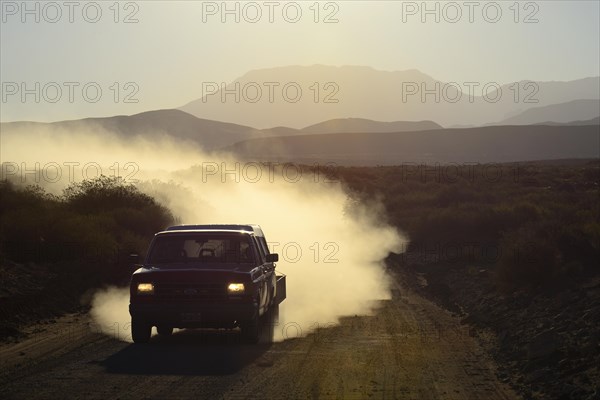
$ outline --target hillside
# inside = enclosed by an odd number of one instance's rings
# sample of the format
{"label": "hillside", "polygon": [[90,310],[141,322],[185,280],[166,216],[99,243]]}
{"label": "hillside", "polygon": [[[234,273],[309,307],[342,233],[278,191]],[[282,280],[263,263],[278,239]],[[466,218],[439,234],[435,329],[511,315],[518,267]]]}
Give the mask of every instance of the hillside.
{"label": "hillside", "polygon": [[569,123],[575,121],[580,121],[586,124],[594,124],[586,121],[596,118],[600,115],[600,100],[596,99],[587,99],[585,100],[576,100],[564,103],[554,104],[548,106],[531,108],[519,114],[501,121],[494,125],[525,125],[547,123],[547,122],[556,123]]}
{"label": "hillside", "polygon": [[416,132],[372,133],[348,133],[312,135],[256,139],[241,142],[227,148],[240,156],[249,159],[294,161],[303,162],[334,162],[344,165],[391,165],[406,162],[437,162],[441,163],[484,162],[501,162],[572,158],[598,158],[600,150],[600,134],[597,126],[541,126],[503,126],[478,128],[433,130]]}
{"label": "hillside", "polygon": [[433,121],[421,121],[417,122],[405,121],[385,122],[354,118],[324,121],[318,124],[301,129],[297,129],[286,127],[258,130],[251,127],[229,123],[198,118],[180,110],[156,110],[128,116],[119,116],[100,118],[93,118],[49,123],[29,122],[13,122],[0,124],[3,135],[17,134],[21,135],[25,133],[34,135],[38,132],[57,132],[62,131],[74,134],[87,134],[90,130],[111,132],[122,137],[129,138],[139,136],[150,138],[162,135],[166,135],[176,139],[194,142],[206,150],[214,150],[229,146],[241,141],[255,138],[345,132],[369,132],[412,131],[442,128]]}
{"label": "hillside", "polygon": [[101,118],[88,118],[79,120],[63,121],[50,123],[28,122],[19,122],[1,123],[3,136],[14,132],[21,134],[25,132],[35,134],[36,131],[65,131],[72,134],[87,133],[90,129],[111,132],[124,137],[144,136],[149,138],[160,135],[168,135],[178,139],[194,141],[200,144],[203,148],[210,150],[233,144],[238,141],[262,136],[259,132],[252,128],[244,126],[216,121],[201,119],[179,110],[156,110],[128,116],[117,116]]}
{"label": "hillside", "polygon": [[441,129],[443,127],[432,121],[401,121],[387,122],[375,121],[358,118],[346,118],[344,119],[335,119],[312,125],[304,128],[299,131],[302,133],[316,133],[320,134],[331,133],[389,132],[417,131],[426,130]]}

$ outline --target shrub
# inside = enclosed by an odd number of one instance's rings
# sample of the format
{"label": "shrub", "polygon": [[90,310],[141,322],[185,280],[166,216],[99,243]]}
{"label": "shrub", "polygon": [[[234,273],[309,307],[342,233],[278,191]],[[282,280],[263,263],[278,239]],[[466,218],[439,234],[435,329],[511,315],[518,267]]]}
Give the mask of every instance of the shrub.
{"label": "shrub", "polygon": [[537,287],[544,286],[554,281],[560,274],[560,267],[562,260],[562,256],[557,245],[557,239],[552,231],[541,225],[528,225],[505,234],[501,241],[501,257],[497,273],[500,285],[506,288],[519,287]]}
{"label": "shrub", "polygon": [[151,197],[141,192],[133,185],[126,185],[116,178],[102,176],[96,179],[73,183],[66,189],[62,197],[48,196],[40,187],[17,188],[7,182],[0,183],[0,214],[2,221],[0,228],[0,251],[7,257],[19,262],[49,262],[54,263],[63,261],[108,264],[119,263],[119,253],[133,251],[142,253],[145,249],[145,244],[152,235],[172,223],[173,218],[170,212]]}

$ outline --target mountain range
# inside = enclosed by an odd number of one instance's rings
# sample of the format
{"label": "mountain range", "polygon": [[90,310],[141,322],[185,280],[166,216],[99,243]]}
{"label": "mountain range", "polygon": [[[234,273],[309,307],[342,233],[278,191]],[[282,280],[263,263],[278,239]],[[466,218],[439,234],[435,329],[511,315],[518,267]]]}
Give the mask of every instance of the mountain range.
{"label": "mountain range", "polygon": [[[230,122],[262,129],[283,126],[298,129],[332,119],[359,118],[380,121],[420,121],[433,120],[446,127],[461,125],[477,126],[487,124],[505,124],[505,121],[531,109],[555,105],[575,111],[568,103],[575,101],[600,99],[600,77],[592,77],[563,82],[526,80],[505,84],[494,82],[444,82],[415,69],[400,71],[382,71],[362,66],[336,66],[315,65],[311,66],[293,66],[254,70],[247,73],[232,82],[202,82],[205,92],[198,98],[179,108],[200,118]],[[526,115],[522,123],[538,123],[546,120],[529,120]],[[590,119],[600,115],[600,110],[596,109],[597,113],[583,119]],[[576,115],[570,121],[582,119]]]}
{"label": "mountain range", "polygon": [[408,162],[438,163],[463,162],[499,162],[575,158],[600,158],[600,128],[598,119],[560,123],[551,122],[540,125],[508,125],[467,128],[444,128],[432,121],[405,121],[385,122],[354,118],[329,120],[300,129],[283,127],[261,130],[241,125],[198,118],[179,110],[156,110],[129,116],[120,116],[48,123],[28,122],[13,122],[0,124],[3,139],[12,135],[25,135],[33,143],[40,132],[65,132],[71,135],[111,132],[125,138],[166,136],[195,143],[207,150],[224,150],[233,153],[243,159],[274,161],[317,162],[334,162],[345,165],[378,165]]}
{"label": "mountain range", "polygon": [[488,90],[477,94],[485,83],[444,83],[416,70],[390,72],[355,66],[338,67],[315,65],[271,68],[251,71],[230,83],[209,83],[210,93],[178,109],[156,110],[128,116],[124,115],[47,123],[21,121],[0,124],[2,138],[12,135],[26,135],[34,142],[37,134],[65,132],[70,135],[110,132],[125,138],[142,137],[151,139],[164,136],[196,144],[207,151],[226,150],[248,159],[298,161],[332,161],[347,164],[385,164],[401,162],[491,162],[569,158],[600,158],[600,77],[594,77],[564,82],[523,81],[502,85],[487,83]]}

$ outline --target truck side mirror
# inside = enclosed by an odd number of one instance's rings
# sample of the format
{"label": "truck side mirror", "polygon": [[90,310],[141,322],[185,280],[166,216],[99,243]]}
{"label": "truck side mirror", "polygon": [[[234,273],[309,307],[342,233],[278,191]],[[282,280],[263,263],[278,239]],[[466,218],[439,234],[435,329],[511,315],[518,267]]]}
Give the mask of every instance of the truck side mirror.
{"label": "truck side mirror", "polygon": [[278,260],[278,254],[276,253],[269,253],[271,254],[267,254],[266,259],[267,262],[277,262]]}

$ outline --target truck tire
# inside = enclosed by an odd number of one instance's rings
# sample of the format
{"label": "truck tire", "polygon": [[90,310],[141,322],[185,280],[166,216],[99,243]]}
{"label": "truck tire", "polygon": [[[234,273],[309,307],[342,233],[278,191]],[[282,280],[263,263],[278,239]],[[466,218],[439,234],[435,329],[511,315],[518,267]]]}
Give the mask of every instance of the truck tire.
{"label": "truck tire", "polygon": [[279,319],[279,304],[275,301],[274,303],[266,314],[266,319],[267,323],[271,325],[275,325],[278,323]]}
{"label": "truck tire", "polygon": [[139,318],[132,318],[131,325],[132,338],[135,343],[146,343],[150,340],[151,334],[152,326],[146,322],[138,319]]}
{"label": "truck tire", "polygon": [[259,342],[260,335],[260,331],[261,325],[258,310],[256,310],[252,319],[248,321],[245,321],[242,323],[240,325],[242,336],[245,342],[254,344]]}
{"label": "truck tire", "polygon": [[266,343],[273,343],[275,338],[275,327],[278,326],[279,316],[279,305],[276,301],[274,303],[264,315],[263,315],[261,323],[260,341]]}
{"label": "truck tire", "polygon": [[166,336],[164,337],[171,336],[173,332],[173,330],[175,328],[168,326],[162,325],[158,325],[157,327],[157,331],[160,336]]}
{"label": "truck tire", "polygon": [[241,325],[242,337],[245,342],[249,343],[254,344],[258,343],[260,335],[260,326],[258,322],[254,321],[249,321]]}

